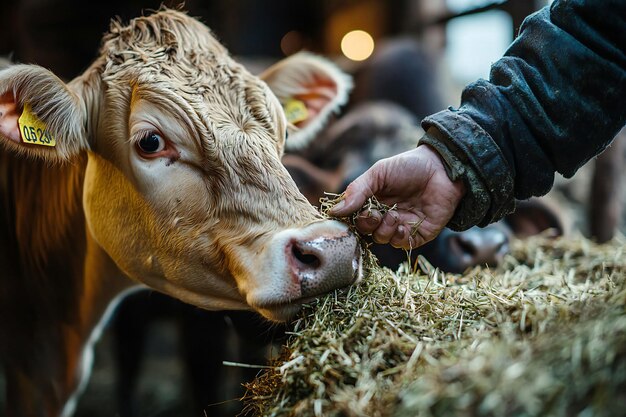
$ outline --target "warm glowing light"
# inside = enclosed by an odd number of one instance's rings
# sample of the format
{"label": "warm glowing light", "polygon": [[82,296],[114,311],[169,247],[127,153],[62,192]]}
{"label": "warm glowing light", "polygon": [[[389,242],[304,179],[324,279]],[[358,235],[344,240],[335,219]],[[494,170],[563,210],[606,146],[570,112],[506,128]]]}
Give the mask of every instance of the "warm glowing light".
{"label": "warm glowing light", "polygon": [[341,42],[341,50],[346,57],[354,61],[362,61],[368,58],[373,53],[375,44],[371,35],[365,31],[359,30],[354,30],[345,34]]}

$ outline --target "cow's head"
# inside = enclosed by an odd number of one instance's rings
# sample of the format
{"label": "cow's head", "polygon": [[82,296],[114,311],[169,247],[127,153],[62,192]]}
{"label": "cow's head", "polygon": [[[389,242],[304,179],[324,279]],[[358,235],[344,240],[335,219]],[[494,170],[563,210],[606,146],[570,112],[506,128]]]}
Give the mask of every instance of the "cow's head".
{"label": "cow's head", "polygon": [[[293,56],[269,70],[258,79],[233,60],[205,26],[182,13],[165,9],[148,17],[137,18],[124,27],[115,22],[103,43],[100,58],[81,76],[67,84],[39,66],[16,65],[0,73],[0,141],[5,148],[23,157],[33,156],[52,161],[69,161],[85,151],[89,155],[84,184],[83,201],[88,229],[98,243],[128,276],[190,303],[209,309],[252,307],[270,319],[283,320],[295,311],[302,301],[353,282],[359,272],[359,250],[354,236],[341,223],[323,220],[297,189],[280,160],[288,133],[299,142],[309,139],[333,110],[345,101],[350,81],[331,64],[310,55]],[[58,142],[55,147],[27,144],[17,121],[27,104]],[[296,126],[288,121],[282,106],[296,102]]]}

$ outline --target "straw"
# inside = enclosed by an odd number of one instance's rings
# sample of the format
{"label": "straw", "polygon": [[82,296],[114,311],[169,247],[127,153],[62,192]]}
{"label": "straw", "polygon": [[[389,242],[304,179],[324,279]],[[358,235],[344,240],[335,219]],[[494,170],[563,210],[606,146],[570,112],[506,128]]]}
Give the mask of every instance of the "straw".
{"label": "straw", "polygon": [[[462,275],[444,274],[422,258],[418,265],[403,264],[397,271],[381,268],[373,260],[360,284],[331,294],[304,308],[290,327],[291,333],[281,356],[246,387],[244,416],[399,416],[571,416],[613,416],[626,414],[626,240],[622,235],[605,245],[598,245],[580,236],[555,240],[539,236],[512,243],[512,252],[496,270],[478,266]],[[322,204],[325,213],[335,202]]]}

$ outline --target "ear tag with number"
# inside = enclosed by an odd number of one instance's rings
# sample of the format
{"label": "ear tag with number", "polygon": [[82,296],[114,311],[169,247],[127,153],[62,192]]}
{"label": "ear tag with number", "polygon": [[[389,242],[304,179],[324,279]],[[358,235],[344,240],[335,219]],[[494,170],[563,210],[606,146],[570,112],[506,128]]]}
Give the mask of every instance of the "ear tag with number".
{"label": "ear tag with number", "polygon": [[52,134],[47,127],[46,124],[34,115],[29,104],[25,102],[23,109],[23,111],[18,121],[21,136],[24,143],[36,145],[49,146],[56,146],[56,141]]}
{"label": "ear tag with number", "polygon": [[284,109],[286,116],[288,122],[294,124],[301,122],[309,118],[309,113],[307,108],[304,102],[291,98],[284,104]]}

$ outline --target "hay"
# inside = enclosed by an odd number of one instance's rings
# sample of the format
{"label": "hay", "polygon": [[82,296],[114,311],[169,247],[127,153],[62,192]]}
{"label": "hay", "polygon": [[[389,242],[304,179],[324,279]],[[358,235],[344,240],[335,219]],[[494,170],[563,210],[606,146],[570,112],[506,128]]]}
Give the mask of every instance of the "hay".
{"label": "hay", "polygon": [[626,240],[620,236],[607,245],[596,245],[582,238],[553,240],[538,237],[514,243],[512,252],[499,269],[476,268],[461,276],[441,273],[422,258],[417,266],[403,265],[395,272],[372,265],[365,279],[358,285],[332,294],[305,308],[291,326],[289,338],[281,358],[247,385],[244,414],[254,416],[488,416],[516,415],[531,416],[555,415],[614,416],[626,414]]}

